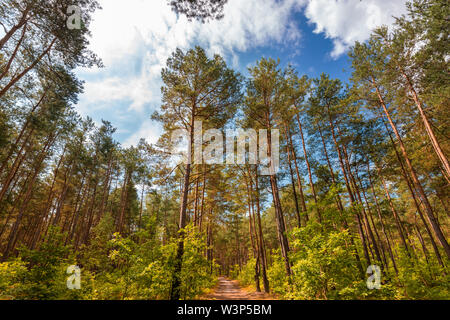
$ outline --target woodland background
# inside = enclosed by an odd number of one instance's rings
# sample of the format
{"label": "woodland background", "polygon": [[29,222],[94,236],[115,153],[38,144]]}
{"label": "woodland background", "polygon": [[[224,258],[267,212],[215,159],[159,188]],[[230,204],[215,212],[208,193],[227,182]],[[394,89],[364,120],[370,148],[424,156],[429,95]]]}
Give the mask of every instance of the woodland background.
{"label": "woodland background", "polygon": [[[393,28],[375,29],[369,41],[355,44],[348,53],[352,63],[351,79],[347,84],[323,74],[315,80],[298,74],[294,67],[281,68],[278,60],[262,58],[251,67],[247,79],[229,67],[221,56],[208,57],[201,47],[174,51],[161,75],[164,84],[160,111],[151,116],[163,124],[164,133],[154,146],[143,140],[136,146],[125,148],[113,139],[114,125],[106,121],[97,127],[90,118],[82,118],[73,110],[84,84],[73,74],[76,67],[102,66],[101,60],[87,48],[91,15],[99,7],[95,0],[48,1],[0,0],[0,20],[4,32],[0,40],[0,295],[4,299],[195,299],[215,284],[217,275],[226,275],[283,299],[449,299],[450,248],[448,243],[450,199],[449,33],[450,6],[446,0],[413,0],[408,7],[408,15],[398,18]],[[193,121],[203,121],[203,128],[245,128],[281,130],[281,172],[268,177],[259,175],[259,165],[176,165],[170,152],[170,132],[183,127],[193,134]],[[197,20],[220,19],[225,1],[170,1],[175,11]],[[79,31],[66,28],[66,7],[76,4],[81,8],[83,25]],[[382,268],[382,289],[368,291],[366,268],[373,264]],[[78,265],[82,271],[82,290],[67,290],[67,266]]]}

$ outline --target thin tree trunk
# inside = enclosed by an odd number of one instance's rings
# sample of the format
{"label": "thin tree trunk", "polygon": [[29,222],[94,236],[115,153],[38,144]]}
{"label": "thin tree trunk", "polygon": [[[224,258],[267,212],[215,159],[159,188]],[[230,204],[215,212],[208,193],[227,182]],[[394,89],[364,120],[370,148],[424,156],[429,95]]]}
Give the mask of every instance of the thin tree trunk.
{"label": "thin tree trunk", "polygon": [[202,165],[202,173],[203,177],[202,186],[202,192],[201,205],[199,221],[199,230],[201,233],[202,229],[203,220],[204,212],[205,199],[206,185],[206,172],[205,165]]}
{"label": "thin tree trunk", "polygon": [[[199,185],[199,180],[200,178],[199,175],[196,179],[195,189],[194,196],[194,215],[193,213],[194,226],[197,226],[198,224],[198,209]],[[197,174],[198,175],[198,171]]]}
{"label": "thin tree trunk", "polygon": [[144,199],[145,185],[145,181],[142,187],[140,203],[139,216],[138,229],[141,229],[142,216],[143,212],[143,203]]}
{"label": "thin tree trunk", "polygon": [[305,160],[305,162],[307,166],[308,174],[310,183],[311,191],[313,195],[318,215],[319,223],[322,223],[321,211],[319,207],[318,202],[317,196],[314,185],[312,175],[310,164],[308,158],[305,141],[304,138],[303,131],[300,119],[298,112],[296,115],[299,129],[299,132],[301,137],[304,154]]}
{"label": "thin tree trunk", "polygon": [[[292,192],[293,192],[295,208],[296,210],[296,215],[298,223],[298,227],[301,228],[301,219],[298,201],[297,195],[294,178],[292,166],[291,161],[291,154],[289,144],[286,146],[286,150],[288,155],[288,163],[291,180]],[[287,134],[286,125],[285,126],[285,134],[287,139],[289,139]]]}
{"label": "thin tree trunk", "polygon": [[177,252],[175,260],[175,264],[172,282],[171,292],[170,296],[170,300],[179,300],[181,296],[181,280],[182,262],[184,251],[184,229],[186,225],[186,213],[188,202],[188,194],[189,190],[191,169],[192,151],[192,145],[194,141],[194,133],[195,111],[196,107],[194,105],[191,111],[191,120],[189,136],[188,151],[188,162],[186,166],[183,185],[181,202],[179,218],[179,235]]}
{"label": "thin tree trunk", "polygon": [[407,173],[402,160],[396,146],[393,138],[389,129],[382,116],[381,119],[388,134],[392,145],[396,154],[397,159],[400,165],[402,172],[404,178],[414,202],[416,208],[421,220],[425,227],[428,234],[434,250],[436,256],[440,265],[444,266],[441,255],[438,248],[433,235],[428,224],[425,219],[414,189],[410,180],[410,178]]}
{"label": "thin tree trunk", "polygon": [[300,174],[297,162],[297,159],[295,149],[292,141],[292,137],[289,129],[288,131],[289,143],[292,157],[294,162],[295,169],[297,178],[297,185],[299,190],[301,203],[301,207],[302,211],[305,216],[306,221],[310,220],[309,219],[307,212],[306,204],[304,196],[303,188]]}
{"label": "thin tree trunk", "polygon": [[398,270],[396,264],[394,256],[390,242],[389,237],[386,230],[383,217],[382,218],[381,210],[372,181],[370,173],[370,166],[369,162],[367,163],[368,169],[368,175],[369,181],[373,195],[377,210],[378,217],[382,228],[383,233],[385,237],[389,254],[396,274],[398,274]]}
{"label": "thin tree trunk", "polygon": [[0,97],[1,97],[13,86],[24,76],[38,64],[46,54],[48,54],[53,46],[57,39],[58,38],[54,38],[51,43],[36,59],[32,64],[25,69],[18,75],[12,79],[10,81],[4,88],[0,90]]}
{"label": "thin tree trunk", "polygon": [[[30,116],[33,114],[43,101],[46,95],[48,90],[44,90],[44,91],[39,100],[32,108],[18,136],[15,141],[11,146],[7,156],[3,161],[1,166],[0,169],[0,174],[2,174],[8,162],[17,146],[18,146],[30,123]],[[28,135],[26,140],[27,142],[34,130],[32,129],[30,133]],[[27,143],[23,143],[22,146],[21,150],[23,150],[23,146]],[[21,152],[19,150],[18,156]]]}
{"label": "thin tree trunk", "polygon": [[334,127],[333,121],[330,110],[329,105],[326,106],[329,119],[330,128],[332,135],[333,141],[335,145],[338,155],[338,157],[345,183],[347,191],[349,196],[351,207],[355,214],[355,220],[358,228],[358,232],[363,248],[364,255],[368,264],[370,264],[370,259],[367,246],[365,236],[362,227],[360,216],[355,207],[355,200],[347,175],[340,147],[337,140]]}
{"label": "thin tree trunk", "polygon": [[31,9],[29,5],[24,9],[24,10],[17,24],[13,26],[10,30],[6,32],[2,39],[0,39],[0,51],[8,41],[14,34],[17,31],[24,26],[24,24],[31,18],[28,15]]}
{"label": "thin tree trunk", "polygon": [[15,47],[15,48],[8,62],[3,71],[0,75],[0,80],[7,75],[13,62],[22,43],[25,37],[26,30],[27,24],[25,23],[23,27],[22,33],[20,38],[18,42]]}
{"label": "thin tree trunk", "polygon": [[[28,134],[28,135],[19,151],[10,171],[4,182],[0,191],[0,202],[2,201],[8,190],[19,169],[27,155],[29,150],[28,151],[27,145],[30,138],[32,134],[33,130]],[[22,153],[25,148],[25,151],[22,155]]]}
{"label": "thin tree trunk", "polygon": [[34,184],[42,167],[43,162],[47,154],[50,147],[54,140],[55,136],[48,139],[46,144],[40,155],[38,162],[34,170],[33,176],[29,184],[18,214],[18,215],[10,233],[8,238],[8,242],[2,258],[4,262],[8,258],[10,253],[14,248],[16,244],[19,227],[22,221],[23,216],[31,198]]}
{"label": "thin tree trunk", "polygon": [[258,181],[259,180],[258,173],[258,168],[259,167],[255,166],[255,185],[256,209],[256,213],[258,224],[259,238],[258,236],[261,259],[261,263],[263,280],[264,290],[266,293],[270,293],[270,288],[266,270],[267,266],[267,261],[264,242],[262,228],[260,210],[259,184]]}
{"label": "thin tree trunk", "polygon": [[279,241],[280,241],[281,251],[285,264],[286,273],[289,278],[289,281],[291,281],[291,268],[289,258],[289,246],[287,237],[286,232],[286,228],[284,220],[283,213],[279,196],[279,192],[276,174],[274,174],[273,166],[271,132],[270,133],[271,126],[268,114],[266,112],[266,122],[268,130],[268,135],[267,139],[268,143],[268,155],[270,159],[270,164],[272,168],[270,178],[273,201],[275,209],[277,226]]}
{"label": "thin tree trunk", "polygon": [[247,179],[245,171],[243,174],[245,179],[248,200],[249,228],[249,232],[253,254],[254,258],[256,259],[255,266],[255,273],[254,277],[256,290],[257,292],[261,292],[259,276],[259,262],[260,254],[257,246],[257,242],[256,237],[258,236],[253,234],[256,233],[254,222],[253,202],[252,191],[250,185],[250,181],[251,179],[249,171],[247,169],[247,174],[249,174],[248,179]]}
{"label": "thin tree trunk", "polygon": [[375,165],[377,169],[379,178],[382,183],[387,198],[397,226],[398,231],[402,241],[404,247],[407,254],[410,255],[409,250],[406,239],[405,231],[404,231],[402,223],[396,209],[390,196],[390,193],[385,180],[384,179],[382,175],[380,167],[375,163]]}
{"label": "thin tree trunk", "polygon": [[404,69],[397,64],[399,66],[401,74],[405,79],[409,89],[413,97],[413,99],[418,109],[420,114],[427,133],[429,137],[433,147],[444,169],[447,179],[450,179],[450,166],[449,162],[438,141],[435,135],[431,125],[425,112],[424,111],[422,103],[419,98],[417,93],[411,81],[411,79],[406,73]]}
{"label": "thin tree trunk", "polygon": [[380,103],[398,140],[400,145],[400,148],[409,170],[414,184],[424,205],[428,220],[433,229],[433,230],[441,244],[448,258],[450,259],[450,247],[435,217],[430,203],[420,182],[418,178],[414,168],[410,160],[405,147],[402,139],[398,131],[396,126],[393,121],[382,96],[378,88],[375,83],[375,79],[372,79],[372,84],[377,93]]}

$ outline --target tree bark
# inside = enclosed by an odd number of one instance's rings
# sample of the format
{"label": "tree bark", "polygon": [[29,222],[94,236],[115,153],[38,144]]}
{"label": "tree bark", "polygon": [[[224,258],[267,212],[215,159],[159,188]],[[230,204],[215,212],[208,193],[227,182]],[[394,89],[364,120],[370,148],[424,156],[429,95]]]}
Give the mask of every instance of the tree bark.
{"label": "tree bark", "polygon": [[450,247],[435,217],[430,203],[420,182],[418,178],[415,170],[409,157],[400,135],[395,124],[392,119],[382,96],[376,84],[374,79],[372,79],[372,84],[375,89],[381,105],[396,136],[399,143],[402,154],[409,170],[414,184],[424,205],[427,216],[428,221],[432,227],[435,234],[442,246],[448,258],[450,259]]}
{"label": "tree bark", "polygon": [[299,129],[299,132],[301,137],[304,154],[305,160],[307,167],[309,179],[310,183],[311,191],[313,195],[315,203],[319,221],[319,223],[322,223],[321,211],[319,207],[318,202],[317,196],[314,185],[312,175],[310,164],[308,158],[305,141],[304,138],[302,127],[300,119],[298,112],[296,115]]}

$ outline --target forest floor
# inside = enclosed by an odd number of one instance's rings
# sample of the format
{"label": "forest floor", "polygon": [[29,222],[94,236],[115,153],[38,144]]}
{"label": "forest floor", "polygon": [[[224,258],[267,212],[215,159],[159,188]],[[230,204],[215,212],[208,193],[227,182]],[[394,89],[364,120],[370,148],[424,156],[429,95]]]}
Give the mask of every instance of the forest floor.
{"label": "forest floor", "polygon": [[203,299],[208,300],[274,300],[275,298],[269,295],[262,292],[257,292],[253,291],[249,288],[243,288],[240,286],[238,281],[229,279],[224,277],[218,277],[218,283],[214,290],[210,293],[204,296]]}

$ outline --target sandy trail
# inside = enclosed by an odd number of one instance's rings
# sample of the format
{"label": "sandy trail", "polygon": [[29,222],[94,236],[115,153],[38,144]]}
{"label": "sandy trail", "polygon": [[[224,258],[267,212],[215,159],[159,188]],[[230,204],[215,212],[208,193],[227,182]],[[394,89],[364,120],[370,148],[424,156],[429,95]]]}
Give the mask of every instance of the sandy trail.
{"label": "sandy trail", "polygon": [[218,277],[218,284],[214,292],[204,297],[209,300],[269,300],[273,298],[264,293],[252,292],[248,292],[244,290],[239,286],[238,282],[234,280],[230,280],[224,277]]}

